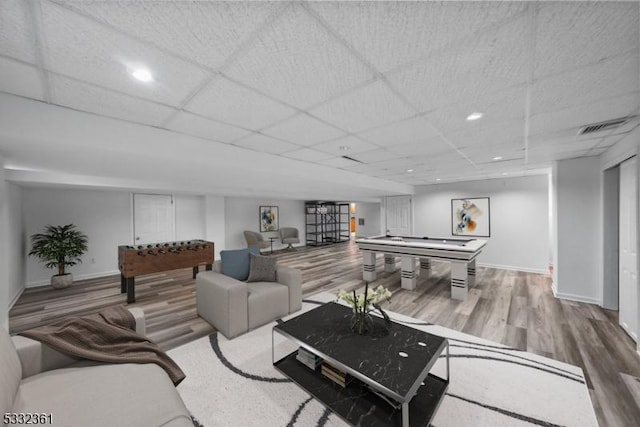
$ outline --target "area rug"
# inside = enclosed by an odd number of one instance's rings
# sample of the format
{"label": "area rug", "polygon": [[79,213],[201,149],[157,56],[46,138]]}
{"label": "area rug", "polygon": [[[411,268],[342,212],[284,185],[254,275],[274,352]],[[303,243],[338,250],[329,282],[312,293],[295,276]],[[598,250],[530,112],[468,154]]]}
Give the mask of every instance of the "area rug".
{"label": "area rug", "polygon": [[[431,423],[434,427],[541,425],[539,426],[598,426],[584,377],[580,368],[391,312],[388,313],[393,320],[433,334],[448,338],[450,343],[450,384],[442,403]],[[272,366],[272,329],[274,322],[231,340],[215,333],[167,352],[186,373],[186,378],[177,388],[197,423],[205,427],[222,426],[346,426],[343,421],[295,384],[288,380]],[[322,293],[304,300],[302,313],[336,298],[332,294]],[[431,372],[444,377],[445,361],[440,359]],[[301,312],[280,320],[285,320]]]}

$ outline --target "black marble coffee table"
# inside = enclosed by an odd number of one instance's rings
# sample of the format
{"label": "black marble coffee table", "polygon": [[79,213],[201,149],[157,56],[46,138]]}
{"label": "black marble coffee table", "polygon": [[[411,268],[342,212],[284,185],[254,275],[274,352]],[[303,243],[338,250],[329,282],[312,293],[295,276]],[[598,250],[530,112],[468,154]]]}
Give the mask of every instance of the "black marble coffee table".
{"label": "black marble coffee table", "polygon": [[[274,366],[280,371],[349,423],[365,426],[428,426],[440,403],[449,384],[449,349],[447,339],[440,337],[394,322],[387,332],[381,319],[374,316],[374,331],[368,336],[355,335],[350,329],[351,308],[331,302],[273,327],[273,334],[279,334],[324,359],[332,365],[357,378],[344,389],[321,375],[319,368],[314,371],[296,360],[297,350],[275,361],[275,345],[272,353]],[[428,373],[446,348],[446,379]]]}

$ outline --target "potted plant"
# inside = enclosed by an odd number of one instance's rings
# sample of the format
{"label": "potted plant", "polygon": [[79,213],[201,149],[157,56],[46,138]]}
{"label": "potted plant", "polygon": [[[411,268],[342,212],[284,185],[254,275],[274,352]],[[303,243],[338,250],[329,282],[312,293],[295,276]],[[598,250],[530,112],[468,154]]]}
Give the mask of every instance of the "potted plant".
{"label": "potted plant", "polygon": [[43,233],[34,234],[31,236],[32,248],[28,255],[40,258],[44,263],[47,268],[57,268],[59,273],[51,277],[51,285],[56,289],[62,289],[71,285],[73,281],[73,277],[71,273],[66,273],[65,267],[75,265],[82,262],[79,257],[86,252],[88,240],[87,236],[76,228],[72,223],[67,225],[59,226],[46,225]]}

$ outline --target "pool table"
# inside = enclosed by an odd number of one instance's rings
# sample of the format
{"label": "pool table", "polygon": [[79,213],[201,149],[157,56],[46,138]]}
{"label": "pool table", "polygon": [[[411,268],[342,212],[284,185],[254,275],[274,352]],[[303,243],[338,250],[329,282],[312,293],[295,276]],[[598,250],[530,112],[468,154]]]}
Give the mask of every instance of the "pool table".
{"label": "pool table", "polygon": [[468,287],[475,286],[476,265],[475,260],[488,241],[478,239],[438,238],[411,236],[402,236],[382,235],[378,236],[356,239],[356,243],[363,254],[363,280],[368,281],[376,280],[376,253],[383,253],[385,261],[384,268],[385,273],[395,271],[395,256],[401,256],[401,286],[405,289],[415,289],[417,275],[415,257],[419,258],[421,274],[429,274],[431,269],[431,259],[451,262],[451,298],[456,299],[465,299]]}

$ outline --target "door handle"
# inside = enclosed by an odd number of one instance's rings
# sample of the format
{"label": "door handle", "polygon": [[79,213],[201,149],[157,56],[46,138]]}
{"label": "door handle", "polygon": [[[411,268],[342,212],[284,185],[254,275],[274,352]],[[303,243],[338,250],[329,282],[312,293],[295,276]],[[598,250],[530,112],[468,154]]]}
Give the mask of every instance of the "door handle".
{"label": "door handle", "polygon": [[137,241],[141,240],[139,239],[141,238],[137,236],[135,239]]}

